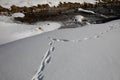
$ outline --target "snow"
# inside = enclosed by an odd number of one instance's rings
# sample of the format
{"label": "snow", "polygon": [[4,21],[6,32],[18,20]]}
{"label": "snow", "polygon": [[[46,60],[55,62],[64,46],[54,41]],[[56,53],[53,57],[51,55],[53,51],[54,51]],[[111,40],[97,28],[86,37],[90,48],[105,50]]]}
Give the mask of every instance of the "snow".
{"label": "snow", "polygon": [[[120,31],[120,20],[117,20],[102,24],[90,24],[81,28],[81,27],[69,29],[58,29],[63,25],[59,22],[53,22],[49,21],[43,22],[38,22],[34,24],[25,24],[18,22],[14,20],[14,17],[23,17],[24,15],[20,13],[15,13],[12,17],[0,16],[0,80],[120,80],[120,46],[120,35],[119,37]],[[56,5],[61,1],[59,0],[50,0],[52,1],[46,0],[0,0],[0,5],[1,5],[5,7],[10,8],[10,6],[14,4],[18,6],[28,6],[37,5],[38,3],[43,4],[48,3],[52,6]],[[61,2],[90,2],[94,4],[95,0],[62,0]],[[81,22],[84,18],[84,17],[80,15],[78,15],[74,18],[79,22]],[[87,10],[81,9],[80,7],[79,11],[82,11],[90,13],[95,14],[94,12]],[[43,34],[40,34],[44,32],[47,32]]]}
{"label": "snow", "polygon": [[13,4],[21,7],[22,6],[31,6],[39,4],[45,4],[47,3],[51,6],[55,6],[53,5],[57,6],[59,3],[60,2],[81,2],[79,3],[87,2],[94,3],[97,1],[93,0],[0,0],[0,5],[4,6],[2,7],[10,8],[11,4],[12,6]]}
{"label": "snow", "polygon": [[113,21],[103,24],[91,24],[81,28],[80,27],[71,29],[64,29],[56,30],[35,36],[15,41],[8,44],[2,45],[0,47],[0,80],[30,80],[35,78],[35,80],[120,80],[120,61],[119,63],[120,55],[120,45],[119,40],[120,42],[120,35],[119,37],[120,31],[120,20],[115,20],[117,21]]}
{"label": "snow", "polygon": [[[115,80],[119,80],[120,78],[120,67],[119,69],[120,64],[119,59],[120,55],[119,54],[120,50],[119,49],[120,45],[119,42],[120,38],[119,35],[120,31],[120,27],[119,25],[120,19],[119,21],[111,22],[106,24],[96,25],[91,25],[81,28],[82,29],[79,28],[71,30],[65,29],[67,30],[60,30],[49,34],[49,37],[52,43],[51,47],[48,49],[49,53],[47,52],[50,55],[47,57],[51,57],[51,61],[48,63],[46,63],[46,59],[44,57],[41,63],[40,68],[38,71],[33,78],[33,79],[38,80],[78,80],[96,80],[94,79],[101,80],[108,80],[112,79]],[[50,49],[54,47],[54,51]],[[42,69],[41,68],[44,68],[44,70]],[[43,65],[44,63],[44,67]]]}
{"label": "snow", "polygon": [[76,17],[75,15],[75,20],[78,22],[82,22],[85,18],[83,16],[79,15],[77,15]]}
{"label": "snow", "polygon": [[62,24],[58,22],[52,22],[48,21],[44,22],[39,22],[35,24],[31,25],[27,24],[23,24],[19,22],[14,21],[13,17],[0,16],[0,26],[1,24],[0,29],[0,35],[1,33],[0,38],[0,46],[1,44],[5,44],[9,42],[10,42],[24,38],[29,37],[35,35],[41,34],[41,33],[54,30],[60,28]]}
{"label": "snow", "polygon": [[78,11],[81,11],[94,14],[96,13],[90,10],[84,10],[86,9],[79,8]]}
{"label": "snow", "polygon": [[22,13],[15,13],[11,15],[13,16],[11,17],[22,17],[26,16]]}
{"label": "snow", "polygon": [[41,30],[45,30],[45,32],[51,31],[56,29],[60,28],[61,25],[62,27],[62,23],[58,22],[55,23],[55,22],[48,21],[50,22],[47,21],[45,22],[39,22],[34,25],[41,25],[39,26],[43,29]]}

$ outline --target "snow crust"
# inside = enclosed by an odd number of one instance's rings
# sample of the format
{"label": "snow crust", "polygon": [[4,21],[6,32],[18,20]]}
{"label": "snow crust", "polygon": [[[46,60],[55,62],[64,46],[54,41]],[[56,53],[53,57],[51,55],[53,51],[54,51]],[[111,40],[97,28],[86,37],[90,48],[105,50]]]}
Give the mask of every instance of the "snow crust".
{"label": "snow crust", "polygon": [[87,26],[81,28],[67,29],[56,30],[51,32],[49,32],[35,36],[16,41],[8,44],[2,45],[0,47],[0,79],[3,80],[29,80],[33,79],[38,80],[112,80],[110,79],[116,80],[120,80],[120,61],[119,63],[120,55],[120,43],[119,45],[120,38],[119,33],[120,35],[120,20],[116,20],[108,23],[102,24],[87,25]]}

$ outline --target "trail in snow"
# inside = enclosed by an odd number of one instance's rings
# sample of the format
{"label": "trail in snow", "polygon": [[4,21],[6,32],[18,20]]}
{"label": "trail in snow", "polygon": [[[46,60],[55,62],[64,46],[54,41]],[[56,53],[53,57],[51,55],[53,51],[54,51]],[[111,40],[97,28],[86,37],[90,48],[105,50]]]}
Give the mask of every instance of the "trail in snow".
{"label": "trail in snow", "polygon": [[107,30],[104,31],[99,33],[96,35],[89,37],[84,37],[83,39],[71,40],[67,39],[63,39],[53,38],[49,37],[50,40],[57,42],[80,42],[88,40],[93,39],[99,38],[104,34],[111,31],[111,30],[120,29],[120,25],[119,27],[109,26]]}
{"label": "trail in snow", "polygon": [[35,75],[32,79],[33,80],[43,80],[44,76],[45,76],[43,72],[47,64],[49,64],[51,60],[51,55],[54,51],[55,49],[56,48],[51,45],[53,45],[53,41],[52,41],[48,44],[50,47],[46,52],[42,60],[40,67]]}
{"label": "trail in snow", "polygon": [[46,52],[42,60],[40,67],[35,75],[32,79],[33,80],[43,80],[45,75],[43,72],[45,68],[47,65],[48,64],[49,64],[52,58],[51,55],[55,50],[55,47],[53,46],[55,42],[63,42],[61,43],[68,42],[72,42],[73,43],[85,41],[92,39],[97,39],[101,37],[102,37],[102,35],[106,33],[112,31],[110,30],[120,29],[120,26],[117,26],[117,27],[114,25],[111,26],[109,26],[108,29],[102,32],[98,33],[98,34],[91,37],[86,37],[82,39],[75,40],[63,39],[53,38],[49,37],[47,38],[51,41],[47,44],[51,47],[46,51]]}

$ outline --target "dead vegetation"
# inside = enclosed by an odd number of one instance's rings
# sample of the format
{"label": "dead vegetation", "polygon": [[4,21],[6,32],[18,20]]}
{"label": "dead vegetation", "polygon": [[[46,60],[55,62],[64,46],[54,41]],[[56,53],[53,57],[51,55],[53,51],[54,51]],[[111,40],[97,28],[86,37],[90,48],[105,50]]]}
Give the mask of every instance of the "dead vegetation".
{"label": "dead vegetation", "polygon": [[49,4],[41,4],[43,5],[38,4],[37,6],[25,7],[27,6],[21,7],[14,5],[12,5],[10,9],[5,8],[1,6],[0,7],[0,15],[3,15],[10,16],[14,13],[18,13],[19,12],[25,14],[25,17],[23,18],[15,18],[23,22],[26,22],[31,23],[37,21],[44,20],[48,20],[52,18],[53,17],[57,18],[59,16],[63,16],[69,14],[70,14],[76,11],[77,8],[81,8],[91,10],[96,12],[99,13],[107,15],[109,14],[114,15],[120,15],[120,8],[119,10],[120,5],[120,1],[118,0],[100,0],[94,4],[88,3],[85,2],[81,4],[81,3],[64,2],[62,3],[61,1],[58,6],[50,7]]}

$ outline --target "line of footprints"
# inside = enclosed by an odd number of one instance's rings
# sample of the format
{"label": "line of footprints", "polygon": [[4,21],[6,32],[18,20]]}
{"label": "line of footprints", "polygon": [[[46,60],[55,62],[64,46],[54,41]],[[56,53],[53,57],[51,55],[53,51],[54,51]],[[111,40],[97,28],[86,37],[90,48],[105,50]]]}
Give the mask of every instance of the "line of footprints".
{"label": "line of footprints", "polygon": [[49,44],[50,48],[48,49],[43,57],[42,62],[41,60],[41,64],[39,68],[39,69],[35,75],[32,79],[33,80],[43,80],[44,76],[43,70],[44,71],[46,65],[50,63],[51,59],[51,55],[54,51],[55,49],[56,48],[52,46],[53,42],[50,42]]}
{"label": "line of footprints", "polygon": [[33,78],[31,79],[34,80],[43,80],[44,76],[45,76],[43,72],[45,68],[46,65],[50,63],[51,59],[51,54],[54,52],[55,48],[56,47],[53,47],[54,42],[74,42],[72,43],[77,42],[79,42],[88,40],[92,39],[99,38],[105,33],[110,32],[108,31],[114,30],[119,28],[120,30],[120,26],[118,27],[109,26],[108,29],[109,30],[106,30],[102,32],[101,32],[97,35],[90,37],[86,37],[82,39],[75,40],[61,39],[48,37],[49,40],[50,38],[50,42],[48,44],[50,47],[46,52],[44,56],[43,57],[42,62],[41,60],[41,64],[37,72]]}
{"label": "line of footprints", "polygon": [[80,42],[92,39],[100,38],[102,35],[112,30],[119,29],[120,29],[120,26],[118,27],[109,26],[108,29],[102,32],[101,32],[98,34],[91,37],[86,37],[82,39],[72,40],[67,39],[63,39],[53,38],[49,37],[50,40],[54,42]]}

